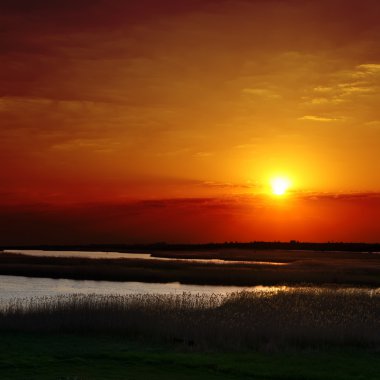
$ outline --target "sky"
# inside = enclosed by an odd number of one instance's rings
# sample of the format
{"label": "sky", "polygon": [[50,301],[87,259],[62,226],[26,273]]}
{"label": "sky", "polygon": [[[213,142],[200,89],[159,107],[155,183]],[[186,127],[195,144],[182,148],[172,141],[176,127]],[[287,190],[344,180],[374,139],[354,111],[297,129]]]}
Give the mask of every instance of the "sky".
{"label": "sky", "polygon": [[[1,0],[0,9],[0,245],[55,244],[241,241],[265,240],[340,241],[380,242],[380,49],[380,2],[376,0],[159,0]],[[284,196],[272,194],[270,181],[278,177],[288,179],[291,185]]]}

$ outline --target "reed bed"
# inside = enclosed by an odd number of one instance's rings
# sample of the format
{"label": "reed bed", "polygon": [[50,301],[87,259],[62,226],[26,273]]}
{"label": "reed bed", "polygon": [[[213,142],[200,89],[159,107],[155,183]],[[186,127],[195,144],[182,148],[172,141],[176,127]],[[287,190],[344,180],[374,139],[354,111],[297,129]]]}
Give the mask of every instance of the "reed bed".
{"label": "reed bed", "polygon": [[[102,259],[59,257],[35,257],[21,254],[5,253],[0,253],[0,275],[8,275],[32,277],[83,280],[113,281],[118,282],[133,281],[153,283],[161,283],[178,282],[185,284],[253,286],[258,285],[298,285],[311,284],[318,285],[333,284],[357,286],[380,287],[380,255],[348,252],[324,252],[320,253],[306,252],[247,252],[241,250],[233,252],[216,252],[213,257],[211,252],[187,252],[187,257],[178,253],[171,253],[173,260],[115,259]],[[238,260],[228,264],[228,271],[226,265],[214,262],[206,263],[176,260],[177,257],[196,259],[207,258],[217,259],[228,258]],[[287,265],[254,264],[258,261],[271,263],[280,262]],[[243,262],[252,260],[250,264]]]}
{"label": "reed bed", "polygon": [[77,333],[111,333],[122,334],[127,337],[171,342],[199,347],[239,349],[263,347],[279,347],[283,345],[343,345],[380,346],[380,290],[374,290],[308,288],[281,290],[272,293],[244,291],[225,295],[193,295],[185,293],[177,295],[150,295],[146,294],[132,295],[73,295],[24,299],[13,299],[2,303],[0,309],[0,331],[19,331]]}

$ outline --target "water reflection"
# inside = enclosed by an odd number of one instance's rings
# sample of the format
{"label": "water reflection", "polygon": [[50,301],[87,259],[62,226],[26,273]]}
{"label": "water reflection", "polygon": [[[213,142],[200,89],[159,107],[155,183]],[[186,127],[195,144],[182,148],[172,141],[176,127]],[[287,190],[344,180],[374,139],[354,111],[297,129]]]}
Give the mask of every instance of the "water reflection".
{"label": "water reflection", "polygon": [[8,253],[21,254],[30,256],[47,257],[61,257],[80,258],[103,259],[140,259],[149,260],[172,261],[176,260],[188,262],[201,263],[213,263],[229,265],[243,264],[272,265],[276,266],[289,265],[286,263],[261,261],[245,261],[213,259],[196,259],[172,258],[154,257],[148,253],[136,253],[130,252],[126,253],[112,252],[80,251],[55,251],[33,250],[4,250],[3,253]]}
{"label": "water reflection", "polygon": [[53,296],[65,294],[74,294],[78,293],[87,294],[98,294],[102,295],[115,294],[180,294],[184,292],[194,294],[224,294],[238,291],[247,290],[259,292],[274,292],[285,289],[285,286],[276,287],[264,286],[247,287],[231,286],[190,285],[175,283],[153,283],[131,282],[121,282],[99,281],[37,278],[14,276],[4,276],[0,275],[0,299],[5,300],[13,298],[26,298],[46,296]]}
{"label": "water reflection", "polygon": [[81,258],[104,259],[137,258],[148,259],[152,259],[151,254],[133,253],[104,252],[90,251],[55,251],[33,250],[5,250],[2,252],[6,253],[21,254],[30,256],[45,257],[62,257]]}

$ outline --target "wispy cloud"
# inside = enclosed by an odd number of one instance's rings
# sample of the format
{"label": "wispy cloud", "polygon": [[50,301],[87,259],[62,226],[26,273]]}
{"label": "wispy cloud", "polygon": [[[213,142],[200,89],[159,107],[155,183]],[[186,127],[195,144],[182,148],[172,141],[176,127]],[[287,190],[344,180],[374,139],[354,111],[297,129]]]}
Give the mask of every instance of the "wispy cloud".
{"label": "wispy cloud", "polygon": [[365,125],[375,129],[380,129],[380,120],[371,120],[373,121],[366,122]]}
{"label": "wispy cloud", "polygon": [[380,63],[369,63],[365,64],[362,64],[357,66],[357,73],[355,73],[359,76],[370,75],[376,74],[380,74]]}
{"label": "wispy cloud", "polygon": [[194,153],[194,157],[200,158],[204,158],[214,156],[214,152],[208,151],[202,151]]}
{"label": "wispy cloud", "polygon": [[239,190],[248,189],[252,189],[258,187],[254,184],[248,183],[243,184],[226,182],[206,181],[200,183],[201,186],[213,188],[228,189],[241,189]]}
{"label": "wispy cloud", "polygon": [[346,105],[353,102],[359,103],[371,101],[375,101],[378,97],[380,86],[380,64],[376,63],[362,64],[355,66],[350,69],[340,70],[330,73],[326,84],[315,86],[308,95],[304,97],[305,103],[303,104],[316,107],[320,106],[329,107],[333,109],[341,109],[347,112]]}
{"label": "wispy cloud", "polygon": [[244,88],[242,91],[243,94],[256,97],[261,97],[271,99],[280,99],[281,97],[282,96],[273,90],[264,88]]}
{"label": "wispy cloud", "polygon": [[342,121],[342,118],[336,118],[326,117],[314,115],[308,115],[298,118],[298,120],[305,121],[323,122],[324,123],[333,122]]}

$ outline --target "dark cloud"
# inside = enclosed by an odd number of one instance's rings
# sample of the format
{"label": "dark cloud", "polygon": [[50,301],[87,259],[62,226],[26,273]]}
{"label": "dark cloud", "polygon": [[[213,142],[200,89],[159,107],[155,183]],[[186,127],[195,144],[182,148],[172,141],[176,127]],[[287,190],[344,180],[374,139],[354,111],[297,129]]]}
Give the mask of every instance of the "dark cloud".
{"label": "dark cloud", "polygon": [[[213,4],[221,4],[225,1],[207,0],[187,0],[183,1],[167,0],[156,1],[152,0],[78,0],[55,1],[41,0],[33,1],[17,0],[1,1],[0,8],[2,19],[9,22],[2,26],[5,31],[9,26],[16,33],[34,26],[36,30],[65,31],[85,31],[97,29],[106,29],[110,30],[133,25],[144,24],[153,20],[193,11],[200,11],[206,9]],[[11,24],[12,18],[22,20],[22,24]]]}
{"label": "dark cloud", "polygon": [[380,201],[380,194],[377,192],[362,192],[340,193],[315,193],[311,192],[307,193],[300,192],[295,194],[299,199],[322,200],[343,201],[348,200],[358,201],[371,200]]}
{"label": "dark cloud", "polygon": [[89,204],[58,206],[40,204],[17,206],[1,206],[0,211],[0,244],[38,244],[42,242],[50,244],[63,244],[119,242],[150,242],[166,240],[171,241],[206,241],[210,239],[218,239],[218,235],[231,228],[228,224],[236,208],[229,200],[202,198],[200,199],[178,199],[150,200],[116,204]]}
{"label": "dark cloud", "polygon": [[[221,48],[231,51],[241,49],[241,60],[252,60],[252,53],[258,50],[297,51],[334,50],[340,54],[350,56],[352,47],[361,43],[367,44],[366,58],[376,59],[376,49],[370,48],[369,44],[376,44],[380,33],[378,21],[380,14],[380,3],[373,1],[324,1],[320,2],[290,1],[204,1],[192,0],[182,1],[164,0],[160,1],[146,0],[123,1],[119,0],[75,1],[1,1],[0,8],[0,53],[2,57],[0,67],[1,96],[39,96],[53,98],[89,99],[89,93],[95,93],[92,98],[97,100],[95,84],[99,82],[106,86],[112,83],[112,70],[116,68],[115,75],[128,75],[121,67],[131,65],[125,60],[140,59],[142,68],[158,68],[147,75],[160,75],[160,55],[171,55],[171,41],[161,43],[158,39],[169,40],[170,35],[179,35],[176,47],[180,53],[183,49],[196,50],[204,45],[216,51],[215,62],[224,59]],[[128,74],[134,88],[145,88],[150,77],[141,82],[141,73],[132,72]],[[103,87],[102,100],[116,101],[116,96],[109,96]],[[207,62],[192,62],[196,66],[204,66]],[[132,101],[127,97],[120,97],[125,101]],[[121,61],[107,64],[112,59]],[[140,81],[136,80],[136,74],[140,76]],[[81,87],[75,85],[80,80]],[[99,62],[96,67],[94,60]]]}
{"label": "dark cloud", "polygon": [[337,196],[320,194],[316,197],[305,196],[297,200],[295,205],[283,209],[270,202],[259,197],[195,198],[143,200],[133,202],[53,205],[44,204],[22,205],[4,205],[0,207],[0,244],[64,244],[153,242],[165,240],[169,242],[198,242],[236,240],[246,241],[258,239],[271,240],[288,240],[295,237],[299,240],[325,241],[332,240],[355,241],[378,241],[380,221],[380,194],[341,194]]}

